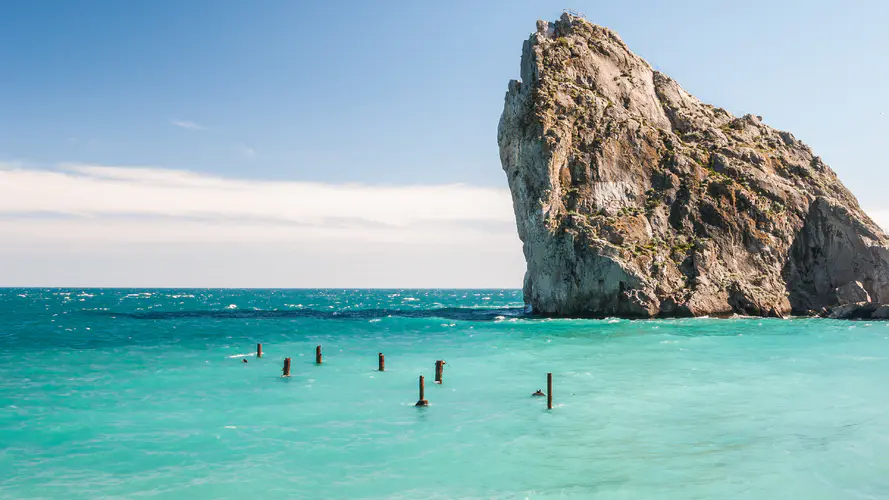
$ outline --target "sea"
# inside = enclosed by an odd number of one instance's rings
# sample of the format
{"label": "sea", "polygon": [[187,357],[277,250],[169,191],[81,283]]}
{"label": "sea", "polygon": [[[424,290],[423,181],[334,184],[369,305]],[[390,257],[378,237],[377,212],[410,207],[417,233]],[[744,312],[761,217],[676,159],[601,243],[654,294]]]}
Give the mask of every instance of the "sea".
{"label": "sea", "polygon": [[[845,322],[820,319],[704,318],[648,321],[548,319],[524,315],[520,290],[1,289],[0,294],[0,498],[323,499],[889,499],[889,322]],[[547,373],[552,373],[552,410],[534,391],[547,391]],[[417,407],[419,376],[424,376],[427,407]],[[441,385],[434,382],[435,362],[445,361]],[[284,358],[291,358],[291,377],[282,377]],[[315,364],[316,346],[322,346],[322,364]],[[385,372],[378,369],[379,353],[385,356]]]}

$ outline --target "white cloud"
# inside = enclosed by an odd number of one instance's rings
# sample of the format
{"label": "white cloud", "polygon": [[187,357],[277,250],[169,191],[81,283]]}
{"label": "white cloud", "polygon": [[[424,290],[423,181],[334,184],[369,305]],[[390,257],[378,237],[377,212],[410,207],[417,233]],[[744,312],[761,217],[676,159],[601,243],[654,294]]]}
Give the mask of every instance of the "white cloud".
{"label": "white cloud", "polygon": [[206,130],[204,127],[194,122],[181,120],[171,120],[171,124],[181,128],[198,131]]}
{"label": "white cloud", "polygon": [[332,219],[357,220],[392,226],[404,226],[421,222],[512,222],[511,200],[508,190],[455,185],[419,186],[381,186],[231,179],[177,170],[79,165],[67,165],[57,171],[21,169],[0,171],[0,214],[38,214],[123,215],[214,218],[227,221],[239,218],[319,224]]}
{"label": "white cloud", "polygon": [[[508,190],[457,185],[417,186],[381,186],[233,179],[179,170],[83,165],[62,165],[55,170],[13,168],[0,171],[0,273],[0,285],[203,286],[512,286],[520,286],[524,268]],[[236,278],[218,267],[224,260],[241,269]],[[117,267],[101,265],[116,261]]]}

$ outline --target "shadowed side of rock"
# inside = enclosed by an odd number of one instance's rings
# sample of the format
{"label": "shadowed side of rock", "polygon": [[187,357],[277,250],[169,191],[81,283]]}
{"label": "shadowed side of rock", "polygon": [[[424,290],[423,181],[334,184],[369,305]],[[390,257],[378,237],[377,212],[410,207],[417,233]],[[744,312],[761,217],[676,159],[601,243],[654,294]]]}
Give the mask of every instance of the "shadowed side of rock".
{"label": "shadowed side of rock", "polygon": [[886,248],[875,244],[885,238],[872,228],[862,224],[842,206],[823,198],[818,198],[810,206],[810,212],[791,249],[785,274],[792,302],[797,312],[819,311],[833,306],[854,303],[889,302],[889,275],[885,263],[889,257],[889,252]]}

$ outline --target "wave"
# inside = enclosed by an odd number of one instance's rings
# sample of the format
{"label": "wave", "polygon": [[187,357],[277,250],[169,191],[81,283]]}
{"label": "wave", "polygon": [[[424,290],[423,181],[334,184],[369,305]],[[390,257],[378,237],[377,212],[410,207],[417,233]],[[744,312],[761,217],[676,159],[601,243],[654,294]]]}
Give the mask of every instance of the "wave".
{"label": "wave", "polygon": [[107,316],[114,316],[148,320],[170,320],[190,318],[233,319],[270,319],[307,318],[341,320],[367,320],[391,317],[412,318],[439,318],[457,321],[496,321],[505,317],[517,318],[530,316],[525,314],[522,308],[476,308],[444,308],[416,310],[385,309],[343,310],[335,311],[311,309],[289,310],[241,310],[237,309],[211,310],[171,311],[121,312],[90,310],[83,313]]}

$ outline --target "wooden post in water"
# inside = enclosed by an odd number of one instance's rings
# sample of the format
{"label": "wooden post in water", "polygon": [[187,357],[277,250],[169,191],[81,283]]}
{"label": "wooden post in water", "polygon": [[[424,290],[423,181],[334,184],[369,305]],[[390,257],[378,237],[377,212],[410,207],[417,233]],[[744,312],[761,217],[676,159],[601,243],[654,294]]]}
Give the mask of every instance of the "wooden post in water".
{"label": "wooden post in water", "polygon": [[290,359],[289,357],[284,359],[283,372],[283,377],[290,377],[291,373],[291,357]]}
{"label": "wooden post in water", "polygon": [[261,358],[262,356],[262,345],[263,344],[259,343],[257,345],[257,358]]}
{"label": "wooden post in water", "polygon": [[552,384],[553,386],[552,379],[552,373],[547,373],[547,409],[552,409],[553,407]]}
{"label": "wooden post in water", "polygon": [[385,371],[385,358],[383,353],[379,353],[379,366],[378,370],[382,372],[383,371]]}
{"label": "wooden post in water", "polygon": [[443,384],[443,367],[445,363],[443,360],[437,360],[435,366],[435,382],[439,384]]}
{"label": "wooden post in water", "polygon": [[429,405],[428,401],[424,398],[424,377],[420,375],[419,380],[419,400],[415,406],[420,407],[424,407]]}
{"label": "wooden post in water", "polygon": [[322,364],[322,352],[321,347],[320,345],[316,347],[316,353],[315,357],[316,361],[316,364]]}

